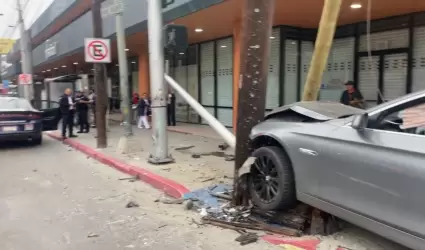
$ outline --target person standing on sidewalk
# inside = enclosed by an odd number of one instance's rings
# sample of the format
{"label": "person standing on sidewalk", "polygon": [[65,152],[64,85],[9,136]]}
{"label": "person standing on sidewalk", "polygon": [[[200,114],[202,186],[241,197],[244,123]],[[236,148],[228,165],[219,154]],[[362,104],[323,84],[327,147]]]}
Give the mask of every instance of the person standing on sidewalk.
{"label": "person standing on sidewalk", "polygon": [[80,90],[77,94],[76,105],[76,109],[78,113],[79,127],[79,131],[76,133],[89,133],[90,127],[88,119],[88,116],[89,106],[88,106],[91,102],[88,97],[84,95],[85,94],[81,91]]}
{"label": "person standing on sidewalk", "polygon": [[60,106],[60,110],[62,117],[62,139],[66,139],[66,132],[68,126],[68,130],[69,138],[73,138],[78,136],[73,135],[73,128],[75,109],[75,100],[72,96],[72,92],[71,89],[67,88],[64,93],[60,98],[59,102]]}
{"label": "person standing on sidewalk", "polygon": [[89,101],[90,99],[92,106],[91,104],[91,108],[93,116],[93,123],[91,127],[94,128],[96,127],[96,95],[93,89],[91,91],[90,89]]}
{"label": "person standing on sidewalk", "polygon": [[141,100],[139,101],[138,110],[139,119],[138,122],[138,128],[150,129],[150,126],[148,120],[148,114],[150,106],[150,103],[146,93],[144,93]]}
{"label": "person standing on sidewalk", "polygon": [[167,105],[168,126],[176,126],[176,97],[174,93],[170,91],[168,95],[167,102],[168,102]]}

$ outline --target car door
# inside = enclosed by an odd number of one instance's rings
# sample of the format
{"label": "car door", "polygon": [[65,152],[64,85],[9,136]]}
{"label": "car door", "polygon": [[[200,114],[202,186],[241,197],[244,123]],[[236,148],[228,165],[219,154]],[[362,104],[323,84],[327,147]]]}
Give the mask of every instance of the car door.
{"label": "car door", "polygon": [[51,131],[56,130],[58,129],[58,125],[60,118],[60,114],[59,103],[54,101],[41,100],[37,104],[33,105],[39,109],[39,110],[43,112],[42,115],[43,131]]}
{"label": "car door", "polygon": [[319,181],[319,197],[341,207],[410,233],[425,237],[425,213],[425,195],[423,195],[423,187],[425,187],[425,136],[367,128],[363,131],[359,131],[349,126],[342,126],[331,135],[341,143],[337,150],[332,151],[332,163],[326,168],[330,171],[326,171]]}

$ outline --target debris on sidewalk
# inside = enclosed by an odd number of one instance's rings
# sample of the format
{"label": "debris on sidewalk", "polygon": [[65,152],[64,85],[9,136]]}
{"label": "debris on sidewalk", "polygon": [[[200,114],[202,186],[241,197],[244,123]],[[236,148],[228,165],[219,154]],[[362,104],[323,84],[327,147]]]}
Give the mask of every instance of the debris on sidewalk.
{"label": "debris on sidewalk", "polygon": [[184,146],[176,147],[175,150],[177,151],[181,151],[190,149],[196,147],[193,145],[187,145],[189,146]]}
{"label": "debris on sidewalk", "polygon": [[[284,212],[280,211],[263,211],[253,206],[249,200],[242,206],[231,206],[232,192],[232,186],[222,184],[214,185],[185,194],[183,198],[186,210],[196,210],[202,218],[200,223],[208,224],[228,229],[234,230],[240,233],[246,230],[251,230],[288,236],[293,237],[299,237],[310,233],[312,221],[312,214],[313,209],[309,206],[301,203],[293,209]],[[246,241],[242,240],[244,237],[239,238],[241,245],[255,242],[256,237],[251,233]],[[326,230],[319,235],[325,235],[336,232],[336,227],[326,226]],[[334,217],[325,217],[324,225],[331,223],[333,225],[337,224]]]}
{"label": "debris on sidewalk", "polygon": [[140,207],[139,206],[139,204],[133,201],[131,201],[127,203],[126,208]]}
{"label": "debris on sidewalk", "polygon": [[99,237],[99,235],[95,233],[90,232],[87,236],[87,238],[92,238]]}
{"label": "debris on sidewalk", "polygon": [[200,154],[192,154],[192,158],[198,159],[202,156]]}
{"label": "debris on sidewalk", "polygon": [[133,176],[135,177],[131,177],[121,178],[117,180],[123,181],[124,180],[128,180],[130,182],[134,182],[139,180],[139,176]]}
{"label": "debris on sidewalk", "polygon": [[225,150],[229,148],[229,145],[226,143],[222,143],[224,144],[220,144],[218,147],[222,150],[224,151]]}

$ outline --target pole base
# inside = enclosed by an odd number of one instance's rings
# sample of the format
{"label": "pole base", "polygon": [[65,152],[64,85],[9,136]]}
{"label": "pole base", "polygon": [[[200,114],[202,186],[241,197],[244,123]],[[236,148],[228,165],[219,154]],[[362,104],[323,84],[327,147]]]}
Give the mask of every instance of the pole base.
{"label": "pole base", "polygon": [[155,165],[162,165],[172,163],[174,163],[174,157],[173,159],[171,155],[167,156],[169,157],[163,158],[158,158],[151,155],[149,155],[148,162]]}

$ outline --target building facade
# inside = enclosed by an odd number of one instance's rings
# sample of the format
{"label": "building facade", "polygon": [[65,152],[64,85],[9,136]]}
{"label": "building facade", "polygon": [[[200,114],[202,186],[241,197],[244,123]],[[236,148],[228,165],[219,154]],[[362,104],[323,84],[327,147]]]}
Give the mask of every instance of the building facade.
{"label": "building facade", "polygon": [[[425,12],[425,3],[411,3],[415,6],[407,6],[399,1],[387,0],[388,1],[375,0],[371,15],[373,20],[365,22],[366,12],[361,9],[350,9],[346,2],[342,5],[341,16],[322,81],[319,100],[339,101],[346,80],[353,80],[364,96],[368,107],[416,91],[425,89]],[[176,0],[174,4],[164,9],[164,21],[188,26],[191,45],[185,53],[171,57],[171,74],[181,86],[185,89],[226,126],[232,127],[235,121],[240,66],[239,59],[241,42],[243,38],[241,32],[242,0]],[[312,56],[323,1],[317,1],[313,4],[306,0],[276,0],[275,26],[272,30],[266,105],[267,110],[300,100]],[[92,66],[84,63],[82,43],[86,37],[92,37],[92,15],[88,5],[78,0],[56,0],[52,5],[31,28],[31,35],[33,39],[33,65],[36,73],[47,77],[74,72],[89,74]],[[124,15],[124,23],[126,27],[130,81],[132,91],[140,94],[149,92],[149,59],[147,47],[147,14],[146,2],[139,0],[127,0]],[[177,117],[180,122],[204,123],[195,112],[188,107],[181,98],[177,96]],[[119,96],[118,83],[118,69],[115,61],[108,67],[111,95]],[[103,19],[103,35],[115,41],[115,30],[114,16]],[[10,63],[19,64],[19,42],[8,57]],[[12,78],[19,73],[20,67],[15,66],[8,76]],[[52,14],[53,10],[64,10],[58,14]],[[104,1],[103,6],[110,4],[112,0]],[[61,8],[51,7],[61,2]],[[63,24],[63,27],[54,27],[55,23]],[[46,40],[39,38],[44,31]],[[312,6],[301,9],[304,4]],[[116,48],[112,58],[116,59]],[[392,1],[396,6],[390,6]],[[50,29],[50,36],[46,29]]]}

